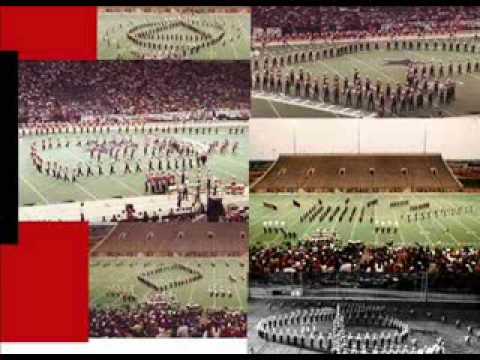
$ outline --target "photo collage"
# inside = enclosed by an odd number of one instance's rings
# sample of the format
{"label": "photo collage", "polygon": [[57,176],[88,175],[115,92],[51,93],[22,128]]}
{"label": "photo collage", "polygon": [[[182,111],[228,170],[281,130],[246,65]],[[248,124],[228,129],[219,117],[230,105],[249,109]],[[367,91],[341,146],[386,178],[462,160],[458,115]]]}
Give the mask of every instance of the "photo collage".
{"label": "photo collage", "polygon": [[97,6],[97,61],[21,60],[18,67],[19,222],[89,222],[89,338],[247,338],[249,354],[444,354],[480,353],[480,70],[480,6]]}

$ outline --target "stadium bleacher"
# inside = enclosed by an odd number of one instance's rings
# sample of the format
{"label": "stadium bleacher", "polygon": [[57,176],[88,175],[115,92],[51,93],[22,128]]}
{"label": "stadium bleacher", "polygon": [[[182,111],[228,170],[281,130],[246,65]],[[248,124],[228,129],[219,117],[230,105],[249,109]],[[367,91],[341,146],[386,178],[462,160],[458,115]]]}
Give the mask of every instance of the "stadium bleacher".
{"label": "stadium bleacher", "polygon": [[119,223],[112,232],[107,235],[96,248],[92,249],[92,256],[135,256],[139,254],[150,256],[194,256],[198,257],[209,256],[242,256],[248,252],[248,232],[244,223],[217,223],[213,226],[208,223],[186,223],[164,224],[159,228],[157,224],[151,223]]}
{"label": "stadium bleacher", "polygon": [[335,155],[321,154],[305,154],[299,155],[285,154],[280,156],[272,167],[252,185],[252,192],[321,192],[337,190],[349,192],[399,192],[403,191],[422,192],[437,192],[460,191],[462,186],[448,167],[440,154],[339,154]]}

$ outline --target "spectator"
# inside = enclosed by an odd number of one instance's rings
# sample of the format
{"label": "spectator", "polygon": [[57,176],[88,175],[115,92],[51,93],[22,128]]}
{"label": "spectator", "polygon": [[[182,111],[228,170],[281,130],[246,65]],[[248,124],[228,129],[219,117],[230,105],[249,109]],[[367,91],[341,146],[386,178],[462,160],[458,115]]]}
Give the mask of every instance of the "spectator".
{"label": "spectator", "polygon": [[249,64],[244,62],[187,62],[153,61],[120,61],[74,62],[21,62],[19,73],[19,121],[78,121],[82,116],[159,114],[167,112],[195,112],[216,109],[229,109],[233,110],[248,109],[250,105],[250,83]]}

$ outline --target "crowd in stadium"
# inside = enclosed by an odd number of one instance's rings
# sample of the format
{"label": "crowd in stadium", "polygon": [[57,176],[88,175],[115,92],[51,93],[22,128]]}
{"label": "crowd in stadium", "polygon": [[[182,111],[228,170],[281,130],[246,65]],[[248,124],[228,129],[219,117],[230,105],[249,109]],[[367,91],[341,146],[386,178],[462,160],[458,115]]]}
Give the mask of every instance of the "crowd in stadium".
{"label": "crowd in stadium", "polygon": [[474,21],[480,18],[480,7],[472,6],[380,6],[351,6],[347,7],[335,6],[261,6],[252,8],[252,23],[254,28],[281,28],[281,33],[267,32],[256,38],[262,41],[282,41],[287,42],[297,40],[331,40],[388,36],[438,34],[447,34],[476,29]]}
{"label": "crowd in stadium", "polygon": [[216,62],[120,61],[102,61],[98,62],[21,62],[19,68],[19,121],[53,121],[78,120],[85,115],[109,115],[120,114],[125,115],[158,114],[168,112],[193,111],[205,109],[248,109],[250,101],[249,63],[233,62],[226,63]]}
{"label": "crowd in stadium", "polygon": [[285,247],[274,247],[252,246],[250,250],[250,272],[252,278],[262,278],[280,272],[293,272],[314,275],[333,273],[346,273],[381,274],[417,274],[426,272],[430,274],[443,276],[456,275],[480,274],[480,250],[468,248],[461,249],[431,248],[420,246],[399,246],[387,245],[380,247],[368,247],[364,245],[353,244],[345,246],[338,246],[332,243],[305,242],[298,245],[289,245]]}
{"label": "crowd in stadium", "polygon": [[133,222],[151,222],[155,223],[160,222],[169,222],[173,221],[178,222],[190,221],[195,218],[196,214],[191,209],[190,212],[180,213],[176,214],[172,208],[169,215],[165,216],[164,215],[160,216],[160,212],[154,211],[149,212],[147,211],[140,211],[136,214],[125,213],[113,214],[109,219],[106,215],[102,217],[102,223]]}
{"label": "crowd in stadium", "polygon": [[170,337],[183,338],[190,337],[201,338],[241,338],[246,336],[247,322],[245,313],[225,310],[206,311],[198,307],[188,307],[180,309],[164,303],[147,303],[135,305],[126,305],[124,309],[90,309],[90,337],[127,338],[135,337],[150,338],[161,338]]}

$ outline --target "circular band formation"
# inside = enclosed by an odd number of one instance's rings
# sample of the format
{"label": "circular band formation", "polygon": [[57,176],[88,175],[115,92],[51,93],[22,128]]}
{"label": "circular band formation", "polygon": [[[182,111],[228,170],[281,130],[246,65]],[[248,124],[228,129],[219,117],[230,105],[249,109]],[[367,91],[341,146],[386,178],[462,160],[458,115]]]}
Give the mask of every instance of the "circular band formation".
{"label": "circular band formation", "polygon": [[[259,337],[266,341],[308,349],[319,352],[332,353],[432,353],[444,353],[443,341],[433,345],[419,348],[414,340],[411,345],[406,344],[409,334],[409,325],[385,313],[385,308],[381,306],[352,304],[342,306],[338,303],[336,311],[331,308],[313,308],[276,315],[272,315],[259,321],[257,325],[257,332]],[[355,335],[348,331],[348,327],[356,326],[365,326],[386,329],[379,332],[360,332]],[[321,324],[333,323],[332,330],[325,333],[320,331]]]}

